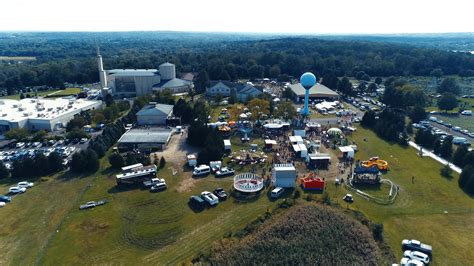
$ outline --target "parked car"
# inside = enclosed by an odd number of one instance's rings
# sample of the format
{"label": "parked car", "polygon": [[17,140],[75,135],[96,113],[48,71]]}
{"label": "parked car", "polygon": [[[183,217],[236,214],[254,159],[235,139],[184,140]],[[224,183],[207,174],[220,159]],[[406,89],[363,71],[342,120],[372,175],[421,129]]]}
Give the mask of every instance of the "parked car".
{"label": "parked car", "polygon": [[0,202],[0,208],[5,206],[7,204],[4,202]]}
{"label": "parked car", "polygon": [[12,199],[10,196],[0,195],[0,202],[11,202],[11,198]]}
{"label": "parked car", "polygon": [[457,131],[461,131],[461,128],[457,126],[455,126],[451,128],[453,129],[451,130]]}
{"label": "parked car", "polygon": [[205,191],[201,193],[201,197],[210,205],[213,206],[218,204],[219,202],[219,201],[218,197],[210,192],[206,191]]}
{"label": "parked car", "polygon": [[157,184],[161,183],[165,183],[165,180],[160,178],[154,178],[150,180],[148,180],[143,182],[143,185],[146,187],[151,187]]}
{"label": "parked car", "polygon": [[200,176],[209,174],[211,172],[211,168],[207,165],[200,165],[196,167],[195,167],[193,171],[193,176]]}
{"label": "parked car", "polygon": [[97,201],[90,201],[85,204],[81,205],[80,206],[81,211],[83,209],[95,208],[94,207],[106,204],[108,202],[105,200],[98,200],[100,201],[95,202]]}
{"label": "parked car", "polygon": [[22,187],[10,187],[9,189],[9,193],[13,194],[24,193],[26,190],[26,188]]}
{"label": "parked car", "polygon": [[203,209],[205,205],[205,202],[201,197],[193,195],[193,196],[190,197],[189,202],[188,202],[190,206],[195,208],[198,209]]}
{"label": "parked car", "polygon": [[343,198],[344,201],[351,203],[354,201],[353,198],[352,194],[346,194]]}
{"label": "parked car", "polygon": [[424,264],[428,264],[430,261],[430,260],[429,256],[424,253],[417,251],[406,250],[403,254],[404,257],[414,260],[417,260],[423,262]]}
{"label": "parked car", "polygon": [[400,264],[402,266],[422,266],[425,264],[422,262],[417,260],[411,259],[405,257],[401,259]]}
{"label": "parked car", "polygon": [[283,193],[284,192],[284,188],[280,187],[277,187],[271,191],[271,196],[272,198],[276,198],[280,197]]}
{"label": "parked car", "polygon": [[167,186],[165,182],[160,182],[162,183],[158,183],[152,186],[150,189],[151,192],[154,192],[163,190],[167,188]]}
{"label": "parked car", "polygon": [[216,171],[215,176],[218,177],[222,177],[227,176],[234,175],[235,171],[231,168],[227,167],[225,167],[221,168],[222,169]]}
{"label": "parked car", "polygon": [[424,244],[417,240],[410,240],[404,239],[402,242],[402,248],[405,252],[405,250],[418,251],[426,254],[430,256],[431,256],[432,252],[432,246],[425,244]]}
{"label": "parked car", "polygon": [[18,187],[27,188],[27,189],[33,187],[34,185],[34,183],[25,181],[21,181],[23,182],[19,182],[17,185]]}
{"label": "parked car", "polygon": [[217,188],[214,190],[214,194],[220,199],[218,200],[226,200],[228,196],[227,195],[227,194],[223,188]]}

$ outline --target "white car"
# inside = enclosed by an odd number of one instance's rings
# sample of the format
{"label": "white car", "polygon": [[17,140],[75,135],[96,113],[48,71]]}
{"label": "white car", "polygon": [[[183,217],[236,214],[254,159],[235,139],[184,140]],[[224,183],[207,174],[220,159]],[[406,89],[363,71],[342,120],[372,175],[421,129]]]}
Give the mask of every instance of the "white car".
{"label": "white car", "polygon": [[217,196],[210,192],[206,191],[205,191],[201,193],[201,197],[212,206],[217,205],[219,202],[219,200]]}
{"label": "white car", "polygon": [[26,189],[33,187],[34,185],[34,183],[25,181],[21,181],[23,182],[19,182],[17,185],[18,187],[23,188],[28,188]]}
{"label": "white car", "polygon": [[428,264],[430,261],[429,256],[424,253],[417,251],[405,250],[407,251],[404,251],[403,255],[406,259],[407,258],[414,260],[417,260],[423,262],[423,263]]}
{"label": "white car", "polygon": [[22,187],[10,187],[9,189],[9,193],[16,194],[20,193],[24,193],[26,190],[26,188]]}
{"label": "white car", "polygon": [[271,198],[277,198],[283,194],[284,190],[285,189],[281,187],[277,187],[271,191]]}
{"label": "white car", "polygon": [[401,259],[400,264],[402,266],[422,266],[425,264],[422,262],[417,260],[411,259],[405,257]]}
{"label": "white car", "polygon": [[4,202],[0,202],[0,208],[5,206],[7,204]]}

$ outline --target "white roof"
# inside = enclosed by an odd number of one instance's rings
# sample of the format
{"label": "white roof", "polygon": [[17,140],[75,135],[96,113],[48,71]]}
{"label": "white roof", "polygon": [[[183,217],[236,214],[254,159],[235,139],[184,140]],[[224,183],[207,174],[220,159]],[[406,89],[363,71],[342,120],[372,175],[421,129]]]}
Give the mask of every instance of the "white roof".
{"label": "white roof", "polygon": [[347,152],[354,152],[354,149],[350,146],[342,146],[337,148],[339,149],[339,150],[344,153]]}
{"label": "white roof", "polygon": [[291,164],[275,164],[274,167],[275,171],[296,171],[295,167]]}
{"label": "white roof", "polygon": [[291,143],[303,143],[303,140],[301,136],[289,136],[289,139]]}
{"label": "white roof", "polygon": [[305,145],[303,144],[295,144],[293,145],[292,146],[294,151],[297,152],[303,151],[307,151],[307,149]]}
{"label": "white roof", "polygon": [[318,154],[310,154],[309,157],[311,160],[330,160],[331,158],[328,154],[324,154],[320,153]]}
{"label": "white roof", "polygon": [[188,155],[187,154],[187,159],[190,160],[195,160],[196,159],[196,155],[192,154]]}
{"label": "white roof", "polygon": [[101,103],[98,101],[92,101],[80,99],[72,100],[62,98],[52,99],[39,99],[39,104],[37,99],[29,98],[20,100],[4,99],[0,99],[0,120],[4,120],[12,122],[22,121],[26,119],[45,120],[50,120],[64,115],[70,113],[91,108]]}
{"label": "white roof", "polygon": [[265,140],[265,144],[275,145],[278,143],[274,140],[265,139],[264,142]]}
{"label": "white roof", "polygon": [[278,129],[283,127],[284,126],[283,124],[279,124],[269,123],[270,124],[265,124],[264,127],[268,129]]}
{"label": "white roof", "polygon": [[231,145],[231,141],[227,139],[224,140],[224,145],[226,146],[230,146]]}

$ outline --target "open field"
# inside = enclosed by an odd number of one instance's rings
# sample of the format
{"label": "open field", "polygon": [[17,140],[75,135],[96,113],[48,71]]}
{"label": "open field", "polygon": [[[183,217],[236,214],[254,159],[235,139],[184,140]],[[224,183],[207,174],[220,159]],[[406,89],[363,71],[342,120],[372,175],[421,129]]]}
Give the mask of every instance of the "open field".
{"label": "open field", "polygon": [[[62,97],[77,94],[81,92],[81,88],[67,88],[63,90],[57,90],[39,91],[38,94],[39,97],[45,97],[49,95],[51,96],[47,98],[49,98]],[[0,99],[9,99],[20,100],[20,94],[14,94],[16,95],[11,95],[0,97]],[[33,92],[27,92],[29,93],[24,93],[25,95],[28,94],[32,97],[34,97],[35,93]]]}
{"label": "open field", "polygon": [[[389,144],[379,138],[372,132],[359,127],[357,132],[351,137],[359,144],[359,150],[356,154],[356,159],[365,160],[370,157],[377,156],[389,162],[390,170],[385,176],[400,186],[400,194],[393,205],[383,206],[372,203],[356,195],[355,202],[349,206],[340,199],[346,192],[340,188],[336,191],[335,186],[331,185],[327,187],[329,193],[338,203],[363,212],[367,217],[375,222],[383,223],[385,238],[399,260],[402,254],[401,240],[405,238],[415,238],[433,245],[433,265],[461,265],[470,264],[474,259],[474,254],[466,250],[474,248],[474,199],[467,195],[457,185],[458,174],[453,174],[452,180],[440,176],[441,165],[430,158],[419,158],[414,149]],[[415,176],[415,180],[412,184],[411,176]]]}
{"label": "open field", "polygon": [[[115,185],[114,173],[108,169],[107,157],[101,161],[101,170],[96,174],[80,178],[49,177],[42,182],[36,181],[36,186],[24,194],[14,198],[12,203],[1,209],[0,247],[4,254],[0,259],[0,264],[17,264],[28,265],[38,263],[49,265],[66,264],[97,264],[101,263],[122,264],[148,263],[159,264],[175,264],[188,261],[201,252],[205,253],[214,241],[240,229],[268,210],[276,207],[280,201],[271,202],[263,191],[259,198],[248,202],[242,202],[231,198],[215,207],[196,213],[187,206],[188,196],[198,194],[202,191],[222,187],[229,191],[232,185],[232,177],[217,179],[211,175],[203,178],[192,178],[187,168],[169,163],[157,175],[166,179],[168,186],[166,191],[154,193],[138,188],[126,190],[118,190]],[[451,179],[440,177],[441,165],[429,158],[418,158],[414,149],[388,144],[369,131],[359,127],[351,138],[359,144],[359,151],[355,158],[364,159],[377,155],[390,162],[390,170],[385,176],[399,185],[401,194],[393,205],[381,206],[356,196],[354,203],[350,205],[341,200],[346,191],[330,182],[325,188],[332,200],[343,207],[361,211],[374,222],[383,223],[385,239],[399,260],[401,256],[401,240],[405,238],[415,238],[433,245],[434,265],[469,265],[474,259],[474,255],[470,251],[474,246],[474,200],[459,189],[456,175]],[[78,210],[79,203],[106,198],[110,203],[93,209],[82,211]],[[382,195],[388,190],[382,186],[379,191],[376,187],[367,192]],[[3,180],[0,184],[0,191],[5,192],[10,184]],[[235,139],[234,144],[236,149],[247,147]],[[321,193],[309,192],[315,197],[320,197]],[[171,167],[179,171],[173,177]],[[303,192],[300,201],[308,194]],[[414,185],[410,179],[415,176]]]}
{"label": "open field", "polygon": [[36,57],[20,56],[0,56],[0,61],[35,61],[36,59]]}

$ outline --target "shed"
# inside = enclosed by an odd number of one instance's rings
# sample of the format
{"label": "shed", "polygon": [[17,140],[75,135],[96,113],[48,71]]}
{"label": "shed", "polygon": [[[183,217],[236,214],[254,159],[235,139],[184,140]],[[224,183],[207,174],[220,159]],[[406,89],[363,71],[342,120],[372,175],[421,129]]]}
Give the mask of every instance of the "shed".
{"label": "shed", "polygon": [[231,151],[231,141],[227,139],[226,139],[222,142],[224,142],[224,150],[227,151]]}
{"label": "shed", "polygon": [[338,147],[339,151],[339,156],[340,158],[353,159],[354,157],[355,152],[353,148],[350,146],[340,146],[342,147]]}
{"label": "shed", "polygon": [[276,164],[273,166],[272,175],[272,181],[274,186],[278,187],[282,187],[286,188],[291,187],[295,187],[296,175],[296,171],[295,167],[291,164]]}
{"label": "shed", "polygon": [[309,154],[307,158],[307,160],[309,168],[320,168],[327,169],[328,165],[329,165],[331,158],[329,154],[321,153],[317,153],[313,154]]}

